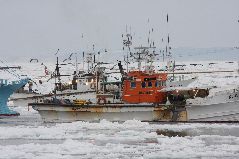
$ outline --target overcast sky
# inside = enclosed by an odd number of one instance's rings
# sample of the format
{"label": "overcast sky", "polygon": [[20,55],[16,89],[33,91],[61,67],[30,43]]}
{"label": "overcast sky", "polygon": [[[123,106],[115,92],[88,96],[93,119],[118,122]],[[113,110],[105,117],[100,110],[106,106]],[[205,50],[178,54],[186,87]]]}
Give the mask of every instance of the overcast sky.
{"label": "overcast sky", "polygon": [[[147,40],[147,35],[149,28],[154,28],[154,34],[153,38],[157,46],[164,45],[159,42],[168,33],[170,34],[172,47],[214,47],[239,46],[239,0],[0,0],[0,52],[1,58],[7,59],[13,56],[17,57],[24,56],[32,57],[41,55],[52,55],[58,48],[63,52],[67,52],[88,49],[94,44],[97,49],[107,48],[113,50],[122,49],[122,41],[121,34],[125,32],[126,25],[131,26],[131,31],[134,36],[135,45],[141,44],[145,44]],[[167,12],[169,15],[169,25],[166,24],[166,18]]]}

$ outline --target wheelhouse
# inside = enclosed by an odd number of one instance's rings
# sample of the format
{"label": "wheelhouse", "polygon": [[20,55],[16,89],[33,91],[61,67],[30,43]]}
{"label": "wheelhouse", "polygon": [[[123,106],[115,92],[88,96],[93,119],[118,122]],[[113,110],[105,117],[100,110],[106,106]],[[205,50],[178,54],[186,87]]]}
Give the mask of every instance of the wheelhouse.
{"label": "wheelhouse", "polygon": [[167,74],[165,73],[151,73],[153,74],[146,73],[142,71],[133,71],[128,73],[128,78],[124,80],[123,87],[123,101],[129,103],[165,103],[166,101],[166,93],[164,92],[159,92],[161,89],[166,87]]}

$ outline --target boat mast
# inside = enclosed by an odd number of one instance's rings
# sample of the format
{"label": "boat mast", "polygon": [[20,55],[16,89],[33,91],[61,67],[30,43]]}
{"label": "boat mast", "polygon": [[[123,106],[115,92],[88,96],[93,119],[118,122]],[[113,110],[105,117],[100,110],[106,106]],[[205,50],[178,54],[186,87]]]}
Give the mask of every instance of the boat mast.
{"label": "boat mast", "polygon": [[85,61],[84,54],[85,54],[83,50],[83,73],[84,71],[84,67]]}
{"label": "boat mast", "polygon": [[[166,32],[168,32],[167,39],[166,49],[165,52],[166,50],[166,55],[168,59],[167,64],[168,68],[167,69],[168,72],[173,72],[172,80],[176,79],[175,78],[175,73],[174,75],[175,67],[175,61],[172,60],[172,54],[171,50],[170,41],[169,31]],[[167,13],[167,20],[166,18],[167,24],[167,31],[169,28],[169,17]]]}
{"label": "boat mast", "polygon": [[93,62],[93,56],[92,58],[93,54],[94,53],[88,52],[86,55],[87,71],[89,74],[90,70],[90,64],[94,63]]}
{"label": "boat mast", "polygon": [[[127,39],[123,39],[123,50],[124,50],[126,46],[127,49],[126,54],[127,52],[125,63],[126,61],[126,70],[128,74],[129,68],[129,63],[128,59],[129,57],[129,53],[131,53],[131,48],[130,48],[132,44],[132,37],[131,32],[131,28],[130,26],[130,31],[128,34],[127,24],[126,27],[126,33],[125,38]],[[122,33],[122,38],[124,38],[124,36]]]}
{"label": "boat mast", "polygon": [[[57,90],[61,90],[61,84],[60,74],[59,67],[60,69],[59,65],[58,58],[57,56],[57,61],[55,71],[55,88],[54,95],[56,100],[56,92]],[[58,77],[58,81],[57,83],[57,79]],[[60,89],[58,88],[59,86],[60,88]]]}
{"label": "boat mast", "polygon": [[[153,31],[154,33],[154,28],[150,26],[150,19],[148,19],[148,29],[149,29],[147,41],[148,43],[149,48],[148,46],[148,51],[145,61],[145,65],[146,71],[147,72],[149,73],[153,71],[153,63],[155,59],[155,57],[159,54],[156,54],[156,53],[155,49],[156,51],[155,43],[152,37]],[[148,67],[146,64],[149,63]]]}
{"label": "boat mast", "polygon": [[78,62],[77,53],[75,53],[76,57],[75,61],[76,59],[75,63],[76,61],[76,76],[78,73]]}

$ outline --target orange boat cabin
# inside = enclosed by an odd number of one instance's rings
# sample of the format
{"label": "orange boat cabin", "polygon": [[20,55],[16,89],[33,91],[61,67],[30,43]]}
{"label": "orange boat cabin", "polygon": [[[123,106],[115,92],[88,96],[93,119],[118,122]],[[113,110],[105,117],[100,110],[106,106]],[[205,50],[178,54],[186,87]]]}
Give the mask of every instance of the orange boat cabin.
{"label": "orange boat cabin", "polygon": [[167,73],[155,73],[151,74],[141,71],[133,71],[126,74],[128,75],[127,79],[124,80],[123,85],[123,96],[122,98],[124,102],[129,103],[160,103],[158,104],[166,103],[167,99],[167,93],[165,92],[161,92],[157,91],[162,89],[166,87]]}

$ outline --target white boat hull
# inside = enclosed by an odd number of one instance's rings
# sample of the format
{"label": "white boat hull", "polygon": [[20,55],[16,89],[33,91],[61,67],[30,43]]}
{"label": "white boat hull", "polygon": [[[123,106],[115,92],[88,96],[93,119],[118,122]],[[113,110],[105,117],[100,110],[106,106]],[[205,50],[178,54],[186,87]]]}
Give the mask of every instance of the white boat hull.
{"label": "white boat hull", "polygon": [[188,120],[191,121],[239,121],[239,101],[231,101],[233,102],[215,104],[205,105],[194,105],[186,106],[186,108],[188,116]]}
{"label": "white boat hull", "polygon": [[156,106],[152,104],[97,104],[93,104],[81,106],[71,105],[61,105],[42,103],[31,103],[32,107],[39,112],[43,120],[48,122],[65,121],[67,122],[79,120],[88,121],[96,121],[104,119],[111,121],[123,121],[130,120],[134,119],[144,121],[157,121],[196,122],[235,122],[239,121],[239,92],[233,89],[233,90],[224,91],[218,92],[213,96],[208,96],[204,98],[196,97],[198,98],[190,99],[188,100],[186,105],[184,106],[177,107],[177,111],[173,111],[174,105],[160,105]]}
{"label": "white boat hull", "polygon": [[231,89],[229,90],[223,90],[212,93],[212,95],[205,98],[198,98],[192,99],[187,102],[190,103],[190,105],[185,107],[188,113],[188,120],[191,121],[239,121],[239,93],[237,89]]}
{"label": "white boat hull", "polygon": [[[37,110],[40,114],[44,122],[65,122],[80,121],[78,120],[85,121],[97,121],[105,119],[109,121],[119,121],[134,120],[132,119],[143,121],[172,121],[172,112],[166,110],[162,110],[161,107],[157,107],[152,105],[113,105],[109,106],[101,105],[77,106],[79,107],[74,106],[70,106],[48,105],[33,105],[33,109]],[[178,120],[181,121],[185,121],[186,117],[185,111],[180,113]]]}
{"label": "white boat hull", "polygon": [[185,109],[181,109],[176,116],[176,120],[173,120],[173,112],[170,110],[165,110],[162,106],[144,105],[113,105],[108,106],[104,105],[91,105],[79,106],[65,105],[43,104],[31,104],[33,108],[39,112],[44,122],[69,122],[81,120],[82,121],[98,121],[104,119],[111,121],[123,121],[136,119],[142,121],[162,121],[191,122],[235,122],[239,121],[239,101],[234,101],[236,102],[225,103],[206,105],[187,105]]}

